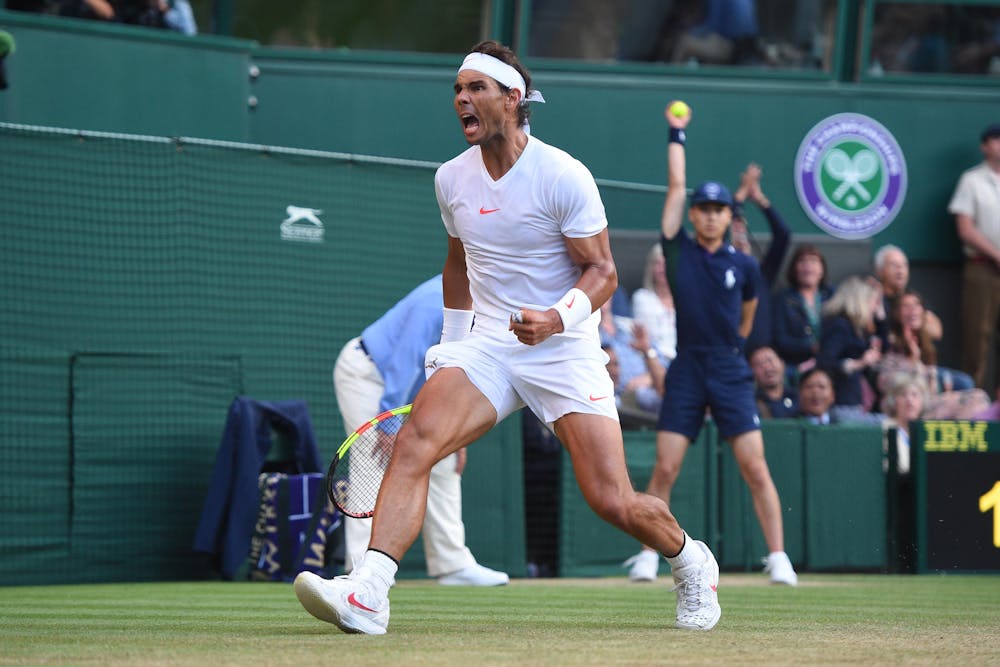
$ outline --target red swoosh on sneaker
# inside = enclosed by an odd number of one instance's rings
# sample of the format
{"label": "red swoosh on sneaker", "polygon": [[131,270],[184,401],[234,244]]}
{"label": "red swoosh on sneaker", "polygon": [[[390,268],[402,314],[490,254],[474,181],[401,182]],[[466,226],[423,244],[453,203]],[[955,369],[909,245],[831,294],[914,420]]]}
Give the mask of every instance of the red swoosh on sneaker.
{"label": "red swoosh on sneaker", "polygon": [[349,594],[347,599],[348,603],[362,610],[372,613],[376,613],[376,610],[370,608],[359,602],[356,598],[354,592]]}
{"label": "red swoosh on sneaker", "polygon": [[483,215],[489,214],[501,210],[498,208],[490,209],[486,209],[482,206],[479,211],[480,214]]}
{"label": "red swoosh on sneaker", "polygon": [[594,402],[606,399],[608,397],[607,395],[595,396],[592,394],[589,395],[589,400]]}

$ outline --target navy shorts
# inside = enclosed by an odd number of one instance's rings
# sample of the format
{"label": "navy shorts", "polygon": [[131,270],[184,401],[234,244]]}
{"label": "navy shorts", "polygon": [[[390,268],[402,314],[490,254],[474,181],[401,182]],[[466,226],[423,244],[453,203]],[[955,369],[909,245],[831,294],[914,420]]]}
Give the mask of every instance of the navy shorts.
{"label": "navy shorts", "polygon": [[665,392],[658,420],[658,430],[679,433],[694,441],[698,435],[708,407],[722,437],[726,439],[761,427],[754,395],[752,372],[741,351],[736,348],[715,347],[681,351],[669,366],[665,382]]}

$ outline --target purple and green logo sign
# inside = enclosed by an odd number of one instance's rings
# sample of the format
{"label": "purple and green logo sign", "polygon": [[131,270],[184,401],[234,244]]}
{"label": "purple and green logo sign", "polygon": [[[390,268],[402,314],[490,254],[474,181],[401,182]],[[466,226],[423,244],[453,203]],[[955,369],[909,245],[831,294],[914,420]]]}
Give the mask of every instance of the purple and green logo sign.
{"label": "purple and green logo sign", "polygon": [[830,235],[844,239],[860,239],[870,237],[888,226],[899,212],[905,199],[907,180],[906,164],[902,151],[892,134],[878,122],[861,114],[843,113],[828,117],[813,127],[801,143],[795,160],[795,184],[800,203],[811,220]]}

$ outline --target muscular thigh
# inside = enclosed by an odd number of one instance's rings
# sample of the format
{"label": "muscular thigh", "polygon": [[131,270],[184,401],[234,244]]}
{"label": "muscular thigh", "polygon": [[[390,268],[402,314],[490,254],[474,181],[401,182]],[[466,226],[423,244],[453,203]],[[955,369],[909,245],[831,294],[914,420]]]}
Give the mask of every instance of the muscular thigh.
{"label": "muscular thigh", "polygon": [[396,449],[402,449],[407,453],[431,458],[435,462],[471,443],[489,431],[496,424],[497,414],[489,400],[470,381],[463,370],[456,368],[442,368],[431,376],[415,398],[410,418],[398,435]]}
{"label": "muscular thigh", "polygon": [[602,415],[579,413],[569,413],[555,421],[555,433],[570,454],[575,475],[582,492],[589,498],[591,494],[620,495],[632,491],[633,487],[627,473],[622,436],[619,422]]}

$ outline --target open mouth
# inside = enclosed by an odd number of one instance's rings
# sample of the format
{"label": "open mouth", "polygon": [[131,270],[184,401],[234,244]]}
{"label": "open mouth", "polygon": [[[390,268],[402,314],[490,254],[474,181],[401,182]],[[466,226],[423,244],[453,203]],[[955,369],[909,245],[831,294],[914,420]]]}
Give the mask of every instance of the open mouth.
{"label": "open mouth", "polygon": [[479,128],[480,124],[479,120],[474,114],[461,114],[460,119],[466,134],[474,133]]}

